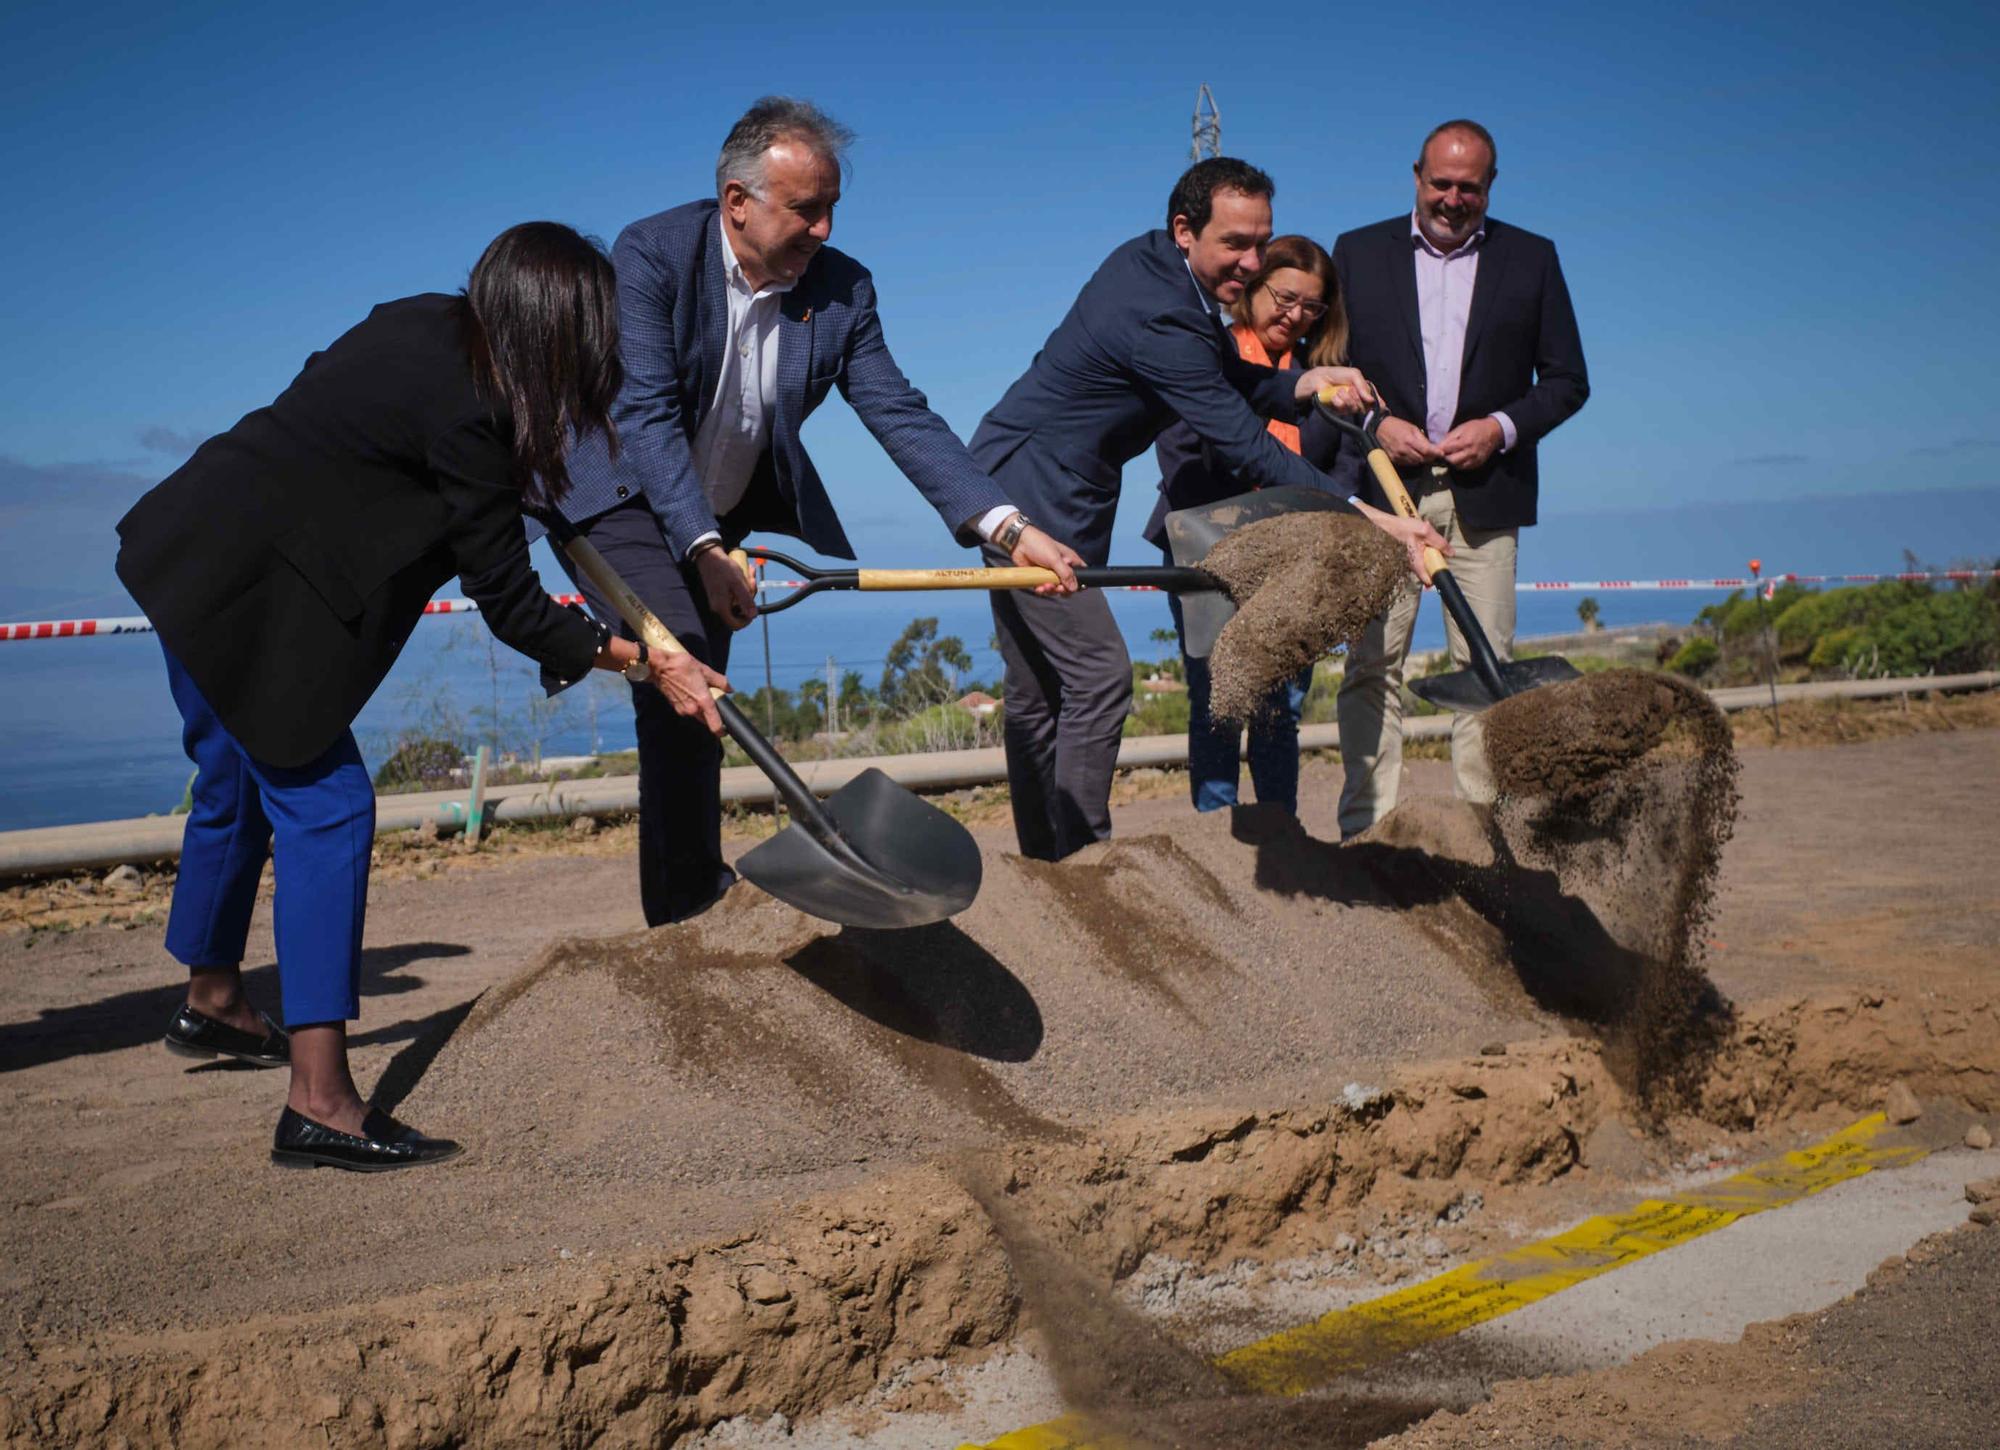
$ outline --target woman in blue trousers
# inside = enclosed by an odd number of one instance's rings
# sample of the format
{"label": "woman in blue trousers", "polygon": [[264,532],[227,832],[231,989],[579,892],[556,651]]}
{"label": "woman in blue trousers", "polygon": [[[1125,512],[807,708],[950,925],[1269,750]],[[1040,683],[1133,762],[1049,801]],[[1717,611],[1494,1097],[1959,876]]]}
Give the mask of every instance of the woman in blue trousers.
{"label": "woman in blue trousers", "polygon": [[[1243,726],[1217,724],[1209,714],[1210,682],[1207,660],[1187,656],[1180,598],[1168,596],[1175,627],[1181,639],[1190,707],[1189,768],[1191,798],[1196,809],[1205,812],[1238,804],[1239,754],[1246,752],[1258,801],[1296,814],[1299,770],[1298,725],[1313,676],[1310,667],[1275,686],[1248,723],[1248,752],[1241,751]],[[1333,262],[1325,250],[1306,237],[1289,234],[1269,241],[1260,267],[1232,309],[1231,337],[1245,360],[1276,368],[1344,365],[1348,330]],[[1144,536],[1161,548],[1168,564],[1174,563],[1164,532],[1167,512],[1205,505],[1249,491],[1247,486],[1220,466],[1210,449],[1185,423],[1177,423],[1159,437],[1155,449],[1162,471],[1161,494]],[[1300,425],[1271,420],[1269,430],[1280,443],[1330,475],[1336,467],[1344,436],[1313,415]]]}
{"label": "woman in blue trousers", "polygon": [[[189,995],[165,1032],[170,1051],[290,1068],[290,1087],[272,1145],[274,1163],[376,1171],[438,1161],[459,1151],[456,1143],[422,1134],[363,1101],[347,1065],[346,1022],[359,1016],[359,969],[374,821],[374,791],[349,726],[395,660],[432,594],[455,574],[495,635],[567,682],[596,666],[655,683],[679,711],[721,728],[707,690],[725,682],[686,655],[660,656],[553,602],[530,567],[522,511],[548,507],[568,489],[565,459],[570,436],[605,429],[619,385],[614,274],[598,246],[557,223],[525,223],[494,239],[459,295],[425,294],[384,304],[307,363],[280,397],[209,441],[120,521],[119,575],[157,627],[196,779],[165,944],[189,970]],[[260,874],[268,857],[276,875],[273,917],[285,1029],[250,1006],[240,972]]]}

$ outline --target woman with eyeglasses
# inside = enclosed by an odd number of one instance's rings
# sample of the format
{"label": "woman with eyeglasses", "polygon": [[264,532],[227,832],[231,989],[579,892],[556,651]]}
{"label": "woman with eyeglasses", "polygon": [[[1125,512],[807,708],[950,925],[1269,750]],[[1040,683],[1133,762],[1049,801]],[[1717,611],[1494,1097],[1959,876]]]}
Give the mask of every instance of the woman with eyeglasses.
{"label": "woman with eyeglasses", "polygon": [[[1275,368],[1344,366],[1348,329],[1335,268],[1329,253],[1304,235],[1284,235],[1267,243],[1261,266],[1231,310],[1231,335],[1242,358]],[[1169,595],[1169,604],[1181,643],[1189,701],[1189,777],[1192,802],[1199,812],[1234,806],[1238,798],[1240,725],[1218,725],[1209,714],[1210,680],[1207,660],[1188,657],[1180,599]],[[1299,769],[1298,728],[1313,672],[1310,667],[1275,687],[1249,722],[1248,758],[1257,800],[1296,813]],[[1162,473],[1161,496],[1143,535],[1161,548],[1168,564],[1174,563],[1164,530],[1169,511],[1209,504],[1250,490],[1220,466],[1211,449],[1183,422],[1162,433],[1155,446]],[[1344,435],[1309,418],[1304,427],[1273,419],[1267,426],[1275,439],[1327,474],[1333,469]]]}
{"label": "woman with eyeglasses", "polygon": [[[291,1082],[270,1155],[278,1166],[379,1171],[442,1161],[459,1147],[406,1126],[362,1099],[349,1069],[345,1023],[359,1015],[360,959],[376,800],[350,724],[396,659],[434,592],[456,574],[494,635],[567,681],[596,666],[655,684],[677,711],[721,728],[707,690],[727,683],[688,656],[651,653],[552,599],[531,568],[522,514],[564,497],[570,438],[611,429],[609,412],[620,385],[615,275],[599,247],[566,226],[540,221],[510,228],[488,246],[460,295],[424,294],[387,303],[317,354],[277,399],[211,440],[121,519],[118,574],[156,626],[196,776],[166,935],[167,951],[189,969],[189,995],[166,1028],[165,1047],[179,1055],[289,1068]],[[273,920],[284,1029],[247,1001],[240,968],[265,860],[275,865]]]}

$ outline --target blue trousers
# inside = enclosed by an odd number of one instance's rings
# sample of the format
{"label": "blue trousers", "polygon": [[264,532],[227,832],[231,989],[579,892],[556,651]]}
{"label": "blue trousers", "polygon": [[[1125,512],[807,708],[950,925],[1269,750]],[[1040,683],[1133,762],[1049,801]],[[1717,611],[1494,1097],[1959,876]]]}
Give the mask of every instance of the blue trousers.
{"label": "blue trousers", "polygon": [[[1192,805],[1201,812],[1237,805],[1242,725],[1218,725],[1210,716],[1210,675],[1207,661],[1186,655],[1184,617],[1179,597],[1168,595],[1175,628],[1180,638],[1190,708],[1188,765]],[[1298,728],[1313,674],[1311,666],[1274,686],[1249,723],[1248,760],[1258,803],[1277,805],[1296,815],[1299,772]],[[1165,561],[1174,563],[1169,550]]]}
{"label": "blue trousers", "polygon": [[183,747],[197,769],[165,942],[169,954],[192,970],[240,964],[264,861],[275,858],[274,927],[285,1025],[289,1028],[354,1019],[359,1016],[359,970],[375,812],[374,790],[350,729],[320,758],[301,768],[284,768],[256,760],[229,733],[178,660],[166,653],[169,685],[184,722]]}

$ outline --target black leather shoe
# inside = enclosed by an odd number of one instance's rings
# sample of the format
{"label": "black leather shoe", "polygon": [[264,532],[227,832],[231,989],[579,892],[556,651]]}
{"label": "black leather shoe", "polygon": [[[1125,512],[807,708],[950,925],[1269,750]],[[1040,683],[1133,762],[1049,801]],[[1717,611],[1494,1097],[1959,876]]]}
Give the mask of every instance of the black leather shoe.
{"label": "black leather shoe", "polygon": [[164,1035],[163,1041],[168,1051],[183,1057],[209,1059],[222,1055],[261,1067],[280,1067],[289,1065],[289,1036],[264,1013],[257,1014],[267,1030],[262,1034],[252,1033],[212,1019],[184,1003],[176,1013]]}
{"label": "black leather shoe", "polygon": [[444,1161],[462,1152],[461,1146],[453,1141],[427,1137],[372,1106],[364,1119],[362,1136],[347,1134],[310,1119],[287,1107],[282,1113],[277,1126],[271,1158],[275,1165],[297,1168],[325,1166],[365,1172],[384,1171]]}

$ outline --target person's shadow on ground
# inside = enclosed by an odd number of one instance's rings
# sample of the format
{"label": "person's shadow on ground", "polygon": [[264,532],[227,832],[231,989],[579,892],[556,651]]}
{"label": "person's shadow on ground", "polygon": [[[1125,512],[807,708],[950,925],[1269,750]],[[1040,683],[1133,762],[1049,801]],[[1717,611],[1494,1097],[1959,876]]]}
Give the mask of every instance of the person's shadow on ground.
{"label": "person's shadow on ground", "polygon": [[[42,1012],[36,1020],[0,1025],[0,1072],[14,1071],[52,1062],[133,1047],[159,1040],[178,1006],[186,999],[185,978],[161,986],[137,989],[97,1001]],[[394,996],[424,987],[423,977],[406,973],[405,968],[423,960],[467,955],[472,949],[462,943],[417,942],[362,950],[359,987],[363,998]],[[276,963],[244,969],[244,982],[253,1003],[275,1010],[279,999]],[[418,1038],[437,1018],[407,1021],[355,1036],[349,1042],[358,1046]],[[240,1065],[220,1061],[195,1065],[190,1071],[234,1070]]]}
{"label": "person's shadow on ground", "polygon": [[1521,988],[1541,1009],[1603,1027],[1622,1021],[1640,999],[1647,959],[1617,941],[1586,902],[1562,890],[1555,872],[1518,865],[1489,824],[1492,863],[1474,864],[1416,849],[1365,840],[1342,845],[1311,837],[1294,815],[1272,807],[1237,807],[1232,820],[1232,836],[1256,849],[1255,881],[1260,888],[1288,895],[1302,895],[1349,906],[1407,911],[1460,901],[1494,930]]}

